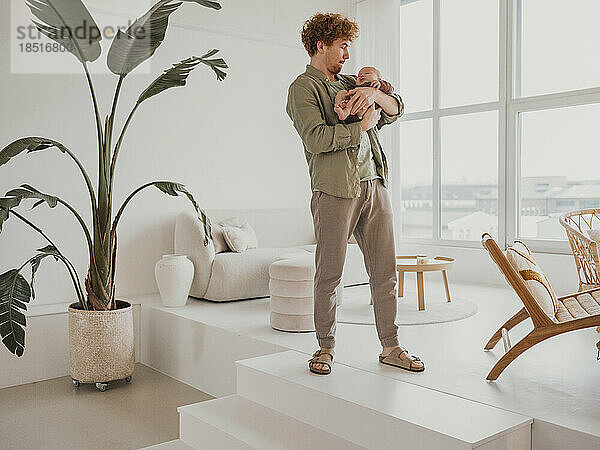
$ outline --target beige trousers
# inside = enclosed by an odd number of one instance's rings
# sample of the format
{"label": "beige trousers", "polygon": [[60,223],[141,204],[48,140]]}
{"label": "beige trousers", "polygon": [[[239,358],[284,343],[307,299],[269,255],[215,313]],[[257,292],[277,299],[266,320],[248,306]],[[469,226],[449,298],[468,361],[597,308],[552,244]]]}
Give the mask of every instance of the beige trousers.
{"label": "beige trousers", "polygon": [[316,270],[314,281],[314,316],[317,339],[321,347],[332,349],[335,345],[336,317],[335,289],[341,281],[346,254],[348,240],[354,235],[364,256],[364,260],[368,275],[378,335],[383,347],[390,347],[398,345],[397,329],[395,322],[397,307],[396,291],[395,251],[393,229],[393,214],[387,189],[383,186],[380,179],[361,182],[361,197],[350,199],[337,197],[318,191],[312,193],[311,208],[317,245],[315,258]]}

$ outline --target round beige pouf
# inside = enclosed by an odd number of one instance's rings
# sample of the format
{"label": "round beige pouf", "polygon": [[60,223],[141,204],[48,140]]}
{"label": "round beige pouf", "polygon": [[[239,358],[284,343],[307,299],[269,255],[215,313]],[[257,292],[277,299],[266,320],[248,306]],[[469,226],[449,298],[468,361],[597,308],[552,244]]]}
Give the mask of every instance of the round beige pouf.
{"label": "round beige pouf", "polygon": [[[281,259],[272,263],[269,269],[270,278],[269,287],[271,296],[270,301],[271,308],[270,321],[272,328],[280,331],[295,332],[307,332],[314,331],[313,300],[315,267],[314,262],[314,255],[310,254],[299,254],[289,255],[288,259]],[[341,302],[343,287],[341,282],[336,291],[336,299],[338,306]]]}

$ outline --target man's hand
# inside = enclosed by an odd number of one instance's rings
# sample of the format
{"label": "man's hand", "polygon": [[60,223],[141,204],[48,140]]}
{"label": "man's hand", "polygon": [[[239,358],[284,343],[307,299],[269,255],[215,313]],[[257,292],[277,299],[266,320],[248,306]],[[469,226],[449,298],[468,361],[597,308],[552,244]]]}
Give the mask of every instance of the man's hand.
{"label": "man's hand", "polygon": [[374,104],[370,105],[361,120],[361,130],[366,131],[376,126],[379,121],[381,114],[381,108],[376,108]]}
{"label": "man's hand", "polygon": [[[344,106],[345,105],[339,104],[341,105],[336,105],[334,106],[334,110],[338,116],[338,117],[340,121],[344,121],[350,114],[349,113],[349,109]],[[341,102],[346,104],[346,101]]]}
{"label": "man's hand", "polygon": [[360,87],[350,90],[349,93],[352,96],[348,103],[351,108],[351,114],[355,114],[359,115],[369,107],[375,103],[377,97],[379,92],[377,88],[371,87]]}

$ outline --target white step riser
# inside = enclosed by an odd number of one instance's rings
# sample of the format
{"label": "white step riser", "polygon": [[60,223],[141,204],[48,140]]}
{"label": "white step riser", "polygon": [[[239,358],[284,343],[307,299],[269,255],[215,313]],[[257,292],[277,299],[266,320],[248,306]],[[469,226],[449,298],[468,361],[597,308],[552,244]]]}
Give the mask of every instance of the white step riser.
{"label": "white step riser", "polygon": [[370,448],[388,448],[400,445],[406,448],[482,449],[509,448],[513,450],[531,450],[531,418],[493,407],[338,363],[329,377],[309,374],[306,365],[307,355],[292,350],[237,362],[237,394],[264,406],[357,444]]}
{"label": "white step riser", "polygon": [[185,444],[182,440],[178,439],[143,448],[138,450],[190,450],[194,447]]}
{"label": "white step riser", "polygon": [[238,394],[255,402],[318,428],[327,430],[331,433],[362,446],[373,449],[406,448],[460,450],[472,448],[464,443],[452,438],[394,418],[378,412],[352,403],[277,377],[273,377],[250,368],[238,364],[237,390]]}
{"label": "white step riser", "polygon": [[[210,443],[214,449],[227,448],[253,448],[261,450],[303,450],[309,448],[313,450],[364,450],[364,448],[287,416],[237,395],[234,395],[178,408],[181,419],[181,432],[187,441],[193,440],[195,445]],[[246,445],[240,447],[239,443]]]}
{"label": "white step riser", "polygon": [[180,414],[180,439],[188,445],[196,449],[201,449],[212,450],[216,449],[239,450],[250,450],[254,448],[230,435],[206,423],[201,421],[182,411]]}
{"label": "white step riser", "polygon": [[518,429],[509,434],[493,440],[475,448],[478,450],[510,450],[525,449],[532,450],[532,428],[531,425]]}

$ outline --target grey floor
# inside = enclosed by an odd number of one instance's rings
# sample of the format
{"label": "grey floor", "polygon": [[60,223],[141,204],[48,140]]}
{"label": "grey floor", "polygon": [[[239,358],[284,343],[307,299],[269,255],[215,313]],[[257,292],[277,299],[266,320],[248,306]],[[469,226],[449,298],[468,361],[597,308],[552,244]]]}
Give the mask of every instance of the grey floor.
{"label": "grey floor", "polygon": [[212,399],[210,395],[204,393],[141,364],[136,364],[132,383],[113,382],[104,394],[91,385],[86,385],[76,388],[69,377],[64,377],[0,390],[0,449],[135,449],[179,438],[177,406]]}

